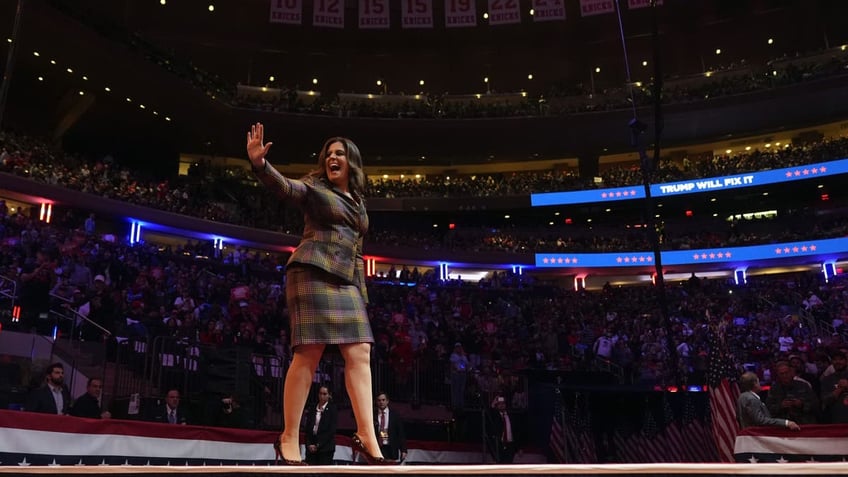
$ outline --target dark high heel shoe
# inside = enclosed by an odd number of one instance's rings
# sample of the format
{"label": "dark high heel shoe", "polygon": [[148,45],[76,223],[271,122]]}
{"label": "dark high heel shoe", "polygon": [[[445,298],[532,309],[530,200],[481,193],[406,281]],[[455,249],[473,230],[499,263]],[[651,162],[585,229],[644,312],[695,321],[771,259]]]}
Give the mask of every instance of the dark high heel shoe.
{"label": "dark high heel shoe", "polygon": [[388,460],[383,457],[375,457],[368,452],[365,448],[364,444],[358,434],[354,433],[352,436],[353,447],[355,451],[361,454],[369,465],[392,465],[396,464],[396,461]]}
{"label": "dark high heel shoe", "polygon": [[274,442],[273,446],[275,453],[275,465],[283,464],[289,466],[307,466],[308,464],[302,460],[294,460],[284,459],[281,448],[281,436],[280,434]]}

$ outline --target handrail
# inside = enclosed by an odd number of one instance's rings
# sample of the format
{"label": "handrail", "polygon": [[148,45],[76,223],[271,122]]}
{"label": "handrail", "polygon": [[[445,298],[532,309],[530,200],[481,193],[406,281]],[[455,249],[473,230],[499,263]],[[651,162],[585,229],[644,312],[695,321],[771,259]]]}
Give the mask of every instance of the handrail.
{"label": "handrail", "polygon": [[[85,321],[94,326],[103,332],[107,336],[112,336],[111,332],[102,326],[83,315],[75,310],[68,308],[67,310],[71,311],[77,318],[81,318]],[[73,317],[60,313],[54,310],[50,310],[50,313],[54,314],[58,316],[69,320],[73,318]]]}

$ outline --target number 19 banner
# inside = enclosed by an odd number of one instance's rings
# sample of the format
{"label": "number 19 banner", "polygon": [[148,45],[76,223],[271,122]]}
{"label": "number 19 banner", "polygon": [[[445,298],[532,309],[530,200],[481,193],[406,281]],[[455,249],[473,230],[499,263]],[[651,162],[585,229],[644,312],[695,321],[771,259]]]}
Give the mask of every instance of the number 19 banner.
{"label": "number 19 banner", "polygon": [[445,0],[445,25],[447,28],[462,27],[473,27],[477,26],[477,17],[476,4],[475,0]]}

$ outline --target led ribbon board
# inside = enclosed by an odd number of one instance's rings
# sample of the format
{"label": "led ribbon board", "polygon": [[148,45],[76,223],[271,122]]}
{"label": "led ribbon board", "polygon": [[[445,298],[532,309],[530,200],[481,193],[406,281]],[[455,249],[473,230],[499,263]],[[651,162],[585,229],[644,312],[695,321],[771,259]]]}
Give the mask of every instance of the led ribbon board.
{"label": "led ribbon board", "polygon": [[[789,182],[848,173],[848,158],[835,161],[764,171],[651,185],[651,194],[655,197],[660,197],[708,192]],[[531,194],[531,206],[546,206],[604,202],[645,198],[644,187],[640,185],[583,191],[542,193]]]}
{"label": "led ribbon board", "polygon": [[[691,265],[717,263],[742,264],[755,261],[808,256],[826,256],[820,260],[835,259],[848,253],[848,238],[837,238],[835,239],[822,239],[788,243],[706,249],[666,251],[661,252],[663,265]],[[574,254],[558,253],[535,253],[535,266],[541,268],[572,268],[641,267],[654,265],[653,252],[644,250],[618,253],[578,253]]]}

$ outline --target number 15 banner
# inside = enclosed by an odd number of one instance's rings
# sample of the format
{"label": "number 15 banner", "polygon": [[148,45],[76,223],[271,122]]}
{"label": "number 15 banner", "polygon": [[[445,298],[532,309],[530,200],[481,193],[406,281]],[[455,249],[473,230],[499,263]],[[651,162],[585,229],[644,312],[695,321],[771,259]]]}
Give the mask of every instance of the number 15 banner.
{"label": "number 15 banner", "polygon": [[519,5],[519,0],[489,0],[488,3],[489,8],[488,15],[488,23],[491,25],[513,24],[522,22],[521,21]]}
{"label": "number 15 banner", "polygon": [[433,11],[432,0],[400,0],[402,5],[402,28],[433,28]]}
{"label": "number 15 banner", "polygon": [[390,27],[389,0],[359,0],[359,29],[386,29]]}

